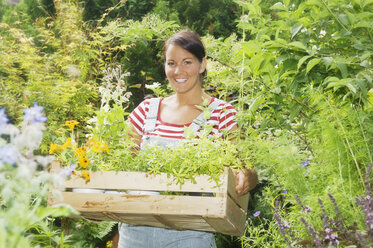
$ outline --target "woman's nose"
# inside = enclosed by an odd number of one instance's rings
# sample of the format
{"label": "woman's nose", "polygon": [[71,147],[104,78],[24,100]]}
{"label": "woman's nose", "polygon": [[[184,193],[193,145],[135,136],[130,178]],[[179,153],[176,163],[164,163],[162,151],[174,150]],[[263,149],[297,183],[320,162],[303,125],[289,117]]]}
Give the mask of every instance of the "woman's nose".
{"label": "woman's nose", "polygon": [[181,70],[180,66],[176,65],[178,66],[175,66],[175,68],[174,73],[177,74],[181,72]]}

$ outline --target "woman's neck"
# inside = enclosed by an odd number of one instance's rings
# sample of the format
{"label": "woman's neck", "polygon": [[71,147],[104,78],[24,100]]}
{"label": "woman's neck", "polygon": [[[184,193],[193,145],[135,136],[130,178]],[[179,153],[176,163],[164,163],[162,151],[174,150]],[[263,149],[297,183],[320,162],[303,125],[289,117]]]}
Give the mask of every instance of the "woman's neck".
{"label": "woman's neck", "polygon": [[201,89],[199,91],[189,92],[187,93],[189,94],[179,94],[177,93],[171,96],[170,96],[176,104],[180,106],[183,105],[194,105],[192,106],[199,105],[203,105],[205,99],[210,100],[212,98]]}

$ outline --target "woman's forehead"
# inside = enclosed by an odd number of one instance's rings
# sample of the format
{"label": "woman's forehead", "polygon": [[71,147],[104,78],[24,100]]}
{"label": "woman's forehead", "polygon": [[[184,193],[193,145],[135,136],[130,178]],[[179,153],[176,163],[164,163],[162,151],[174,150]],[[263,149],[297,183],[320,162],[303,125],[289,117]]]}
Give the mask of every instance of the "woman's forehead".
{"label": "woman's forehead", "polygon": [[193,59],[197,57],[185,49],[180,46],[176,44],[170,44],[167,49],[166,52],[165,56],[166,60],[175,60],[186,59],[188,58]]}

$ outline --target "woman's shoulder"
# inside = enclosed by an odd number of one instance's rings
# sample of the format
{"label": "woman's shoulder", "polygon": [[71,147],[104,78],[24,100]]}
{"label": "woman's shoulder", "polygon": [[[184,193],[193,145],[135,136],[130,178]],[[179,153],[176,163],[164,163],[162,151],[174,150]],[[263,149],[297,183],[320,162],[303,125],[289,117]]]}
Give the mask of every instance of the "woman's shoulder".
{"label": "woman's shoulder", "polygon": [[220,111],[218,112],[225,111],[230,111],[235,113],[237,112],[236,110],[231,103],[227,102],[228,101],[223,100],[213,97],[211,103],[212,104],[216,105],[216,111]]}
{"label": "woman's shoulder", "polygon": [[158,104],[161,99],[162,98],[160,98],[148,98],[144,99],[138,106],[137,104],[137,108],[143,108],[145,109],[146,107],[146,110],[149,106],[158,102]]}

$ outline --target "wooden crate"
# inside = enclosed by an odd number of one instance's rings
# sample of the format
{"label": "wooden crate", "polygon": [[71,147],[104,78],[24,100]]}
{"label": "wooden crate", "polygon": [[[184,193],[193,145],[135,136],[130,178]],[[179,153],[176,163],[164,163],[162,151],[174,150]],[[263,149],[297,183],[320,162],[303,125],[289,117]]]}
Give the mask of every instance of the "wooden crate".
{"label": "wooden crate", "polygon": [[[62,203],[71,205],[75,209],[84,217],[91,220],[103,220],[123,222],[130,224],[152,226],[182,230],[187,229],[221,233],[236,236],[243,236],[245,225],[249,194],[239,197],[235,193],[235,179],[231,170],[227,167],[221,178],[221,184],[218,188],[214,181],[209,181],[206,175],[196,177],[196,185],[187,180],[182,186],[169,182],[173,181],[166,174],[154,175],[138,172],[122,172],[106,171],[90,172],[91,178],[87,184],[82,177],[72,175],[65,183],[66,192],[62,192],[63,199],[58,199],[50,195],[48,201],[49,206]],[[165,195],[143,195],[121,194],[111,192],[97,193],[83,193],[71,192],[71,189],[103,189],[108,191],[115,190],[123,191],[130,190],[170,192],[182,192],[213,193],[213,196]],[[53,162],[51,171],[57,174],[60,169],[58,162]]]}

